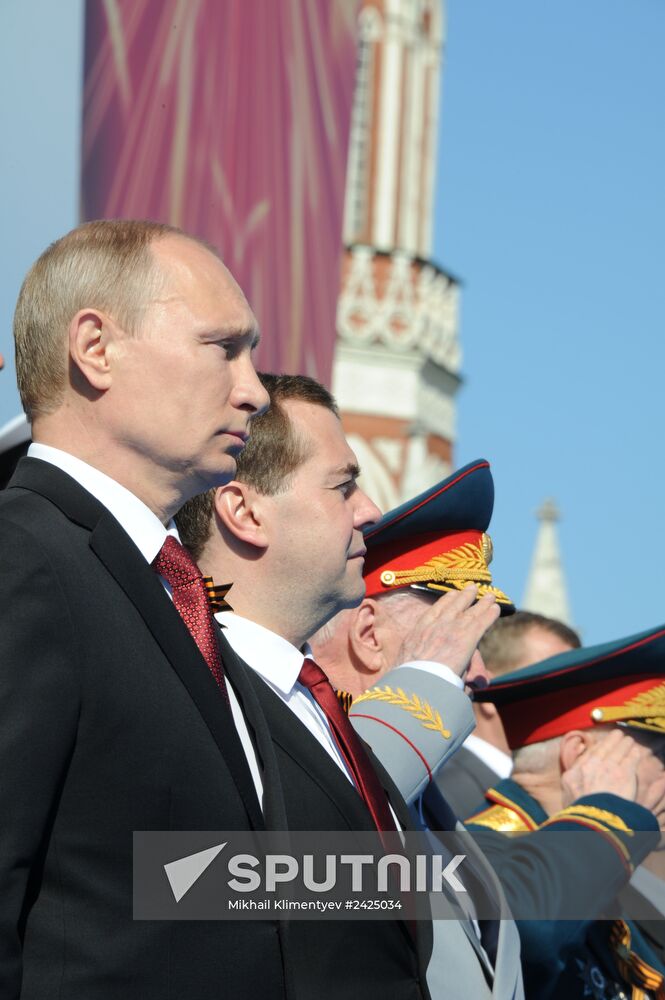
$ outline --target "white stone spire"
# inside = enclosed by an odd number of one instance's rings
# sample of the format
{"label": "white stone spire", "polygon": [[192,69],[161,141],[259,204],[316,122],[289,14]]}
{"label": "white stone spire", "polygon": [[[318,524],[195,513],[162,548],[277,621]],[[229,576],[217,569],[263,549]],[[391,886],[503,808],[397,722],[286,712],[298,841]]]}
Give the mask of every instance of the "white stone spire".
{"label": "white stone spire", "polygon": [[439,94],[444,50],[445,0],[362,0],[358,16],[358,55],[347,172],[341,283],[337,314],[337,334],[332,389],[340,409],[344,430],[363,467],[363,488],[386,510],[421,492],[451,472],[456,428],[456,394],[460,384],[459,283],[431,258]]}
{"label": "white stone spire", "polygon": [[560,555],[556,524],[559,519],[559,513],[554,501],[550,499],[545,501],[537,513],[540,523],[530,570],[521,609],[541,614],[559,620],[572,627],[571,616],[562,562]]}

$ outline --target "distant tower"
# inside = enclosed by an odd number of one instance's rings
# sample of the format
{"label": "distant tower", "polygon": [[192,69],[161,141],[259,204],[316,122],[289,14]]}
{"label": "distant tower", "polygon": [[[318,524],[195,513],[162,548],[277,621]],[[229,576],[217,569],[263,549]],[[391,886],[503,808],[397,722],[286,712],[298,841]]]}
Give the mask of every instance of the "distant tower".
{"label": "distant tower", "polygon": [[344,427],[363,468],[363,486],[384,510],[429,486],[450,471],[455,430],[455,395],[460,383],[461,354],[458,339],[458,284],[431,260],[433,193],[436,163],[438,105],[444,33],[443,0],[364,0],[359,15],[357,68],[346,183],[341,289],[337,311],[337,338],[332,387],[340,406]]}
{"label": "distant tower", "polygon": [[545,502],[537,513],[540,524],[524,597],[521,608],[553,618],[572,626],[571,616],[557,534],[556,523],[559,519],[559,513],[555,503],[550,499]]}

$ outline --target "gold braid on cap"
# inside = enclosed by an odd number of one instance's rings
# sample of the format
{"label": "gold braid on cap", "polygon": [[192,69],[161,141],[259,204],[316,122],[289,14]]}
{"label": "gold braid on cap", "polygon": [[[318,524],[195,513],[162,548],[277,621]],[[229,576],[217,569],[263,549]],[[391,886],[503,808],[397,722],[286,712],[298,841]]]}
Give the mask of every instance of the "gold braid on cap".
{"label": "gold braid on cap", "polygon": [[429,589],[443,591],[452,589],[461,590],[470,583],[478,584],[478,597],[486,593],[493,593],[498,602],[512,604],[510,598],[503,592],[491,585],[492,578],[488,566],[493,556],[493,546],[490,536],[484,533],[479,543],[468,542],[450,551],[434,557],[422,565],[409,570],[384,570],[379,577],[384,586],[398,588],[420,583],[427,584]]}
{"label": "gold braid on cap", "polygon": [[591,712],[591,718],[596,723],[618,722],[622,721],[634,727],[665,734],[665,682],[661,682],[649,690],[639,694],[622,705],[616,706],[596,706]]}

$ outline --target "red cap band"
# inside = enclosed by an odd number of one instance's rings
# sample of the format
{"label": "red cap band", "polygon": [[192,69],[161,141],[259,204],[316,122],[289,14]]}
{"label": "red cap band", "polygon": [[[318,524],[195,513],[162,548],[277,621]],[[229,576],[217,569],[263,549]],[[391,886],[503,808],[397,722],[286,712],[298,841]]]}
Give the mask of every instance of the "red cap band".
{"label": "red cap band", "polygon": [[562,735],[575,729],[589,729],[608,720],[593,718],[592,713],[595,709],[624,706],[637,696],[654,688],[662,683],[662,677],[643,676],[617,688],[617,678],[611,678],[587,684],[566,686],[556,691],[498,706],[510,748],[515,749]]}
{"label": "red cap band", "polygon": [[[412,537],[405,537],[385,544],[372,546],[368,551],[365,559],[364,574],[366,585],[366,596],[370,597],[396,590],[409,584],[386,584],[380,579],[384,572],[408,572],[417,570],[432,559],[443,555],[467,543],[480,544],[483,532],[476,530],[468,531],[443,533],[437,531],[421,535],[417,541]],[[433,578],[425,570],[420,576],[423,583]]]}

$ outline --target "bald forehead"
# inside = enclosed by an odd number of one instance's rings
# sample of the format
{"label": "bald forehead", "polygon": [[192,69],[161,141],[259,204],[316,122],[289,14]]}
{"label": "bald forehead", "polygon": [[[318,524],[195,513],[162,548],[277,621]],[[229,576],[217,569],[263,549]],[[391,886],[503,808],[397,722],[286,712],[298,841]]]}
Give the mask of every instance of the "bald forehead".
{"label": "bald forehead", "polygon": [[256,336],[257,326],[256,320],[242,290],[222,260],[211,249],[186,236],[170,235],[154,242],[151,246],[157,279],[156,285],[146,304],[165,307],[186,306],[208,316],[212,324],[210,333],[252,333]]}
{"label": "bald forehead", "polygon": [[243,292],[220,257],[201,243],[184,235],[170,235],[152,242],[150,248],[153,259],[157,267],[169,281],[179,285],[189,286],[196,282],[208,281],[217,285],[231,295],[236,295],[247,305]]}

